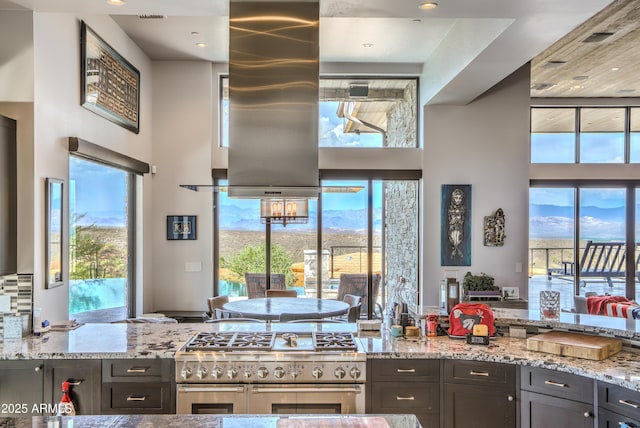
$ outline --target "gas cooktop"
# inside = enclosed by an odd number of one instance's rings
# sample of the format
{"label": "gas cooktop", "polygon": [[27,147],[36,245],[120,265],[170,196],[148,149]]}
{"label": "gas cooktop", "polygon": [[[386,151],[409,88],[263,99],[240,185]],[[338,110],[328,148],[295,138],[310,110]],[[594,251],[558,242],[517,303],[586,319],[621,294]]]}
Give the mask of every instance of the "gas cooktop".
{"label": "gas cooktop", "polygon": [[358,347],[353,334],[349,332],[298,332],[294,333],[284,332],[201,332],[192,337],[181,350],[182,352],[215,351],[233,352],[238,351],[277,351],[281,352],[292,351],[314,351],[318,352],[335,351],[357,351]]}

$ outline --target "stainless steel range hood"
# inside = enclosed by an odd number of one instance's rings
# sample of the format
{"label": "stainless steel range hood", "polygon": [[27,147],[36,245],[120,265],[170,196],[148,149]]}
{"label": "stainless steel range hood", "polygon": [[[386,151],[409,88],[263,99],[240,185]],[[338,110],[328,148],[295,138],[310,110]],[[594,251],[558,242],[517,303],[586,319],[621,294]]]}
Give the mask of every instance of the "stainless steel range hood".
{"label": "stainless steel range hood", "polygon": [[229,91],[229,136],[228,169],[229,196],[241,198],[266,198],[317,197],[319,191],[318,154],[319,18],[319,1],[252,1],[232,0],[230,4]]}

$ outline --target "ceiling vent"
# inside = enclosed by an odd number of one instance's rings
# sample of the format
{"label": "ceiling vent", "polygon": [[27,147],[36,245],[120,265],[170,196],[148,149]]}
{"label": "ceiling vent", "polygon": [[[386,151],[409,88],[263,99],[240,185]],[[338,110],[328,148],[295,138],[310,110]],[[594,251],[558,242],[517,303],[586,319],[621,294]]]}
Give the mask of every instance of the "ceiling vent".
{"label": "ceiling vent", "polygon": [[540,90],[538,91],[549,89],[557,85],[555,84],[557,83],[534,83],[531,87],[532,90]]}
{"label": "ceiling vent", "polygon": [[545,68],[553,68],[566,64],[566,61],[558,60],[550,60],[552,61],[548,61],[542,66]]}
{"label": "ceiling vent", "polygon": [[142,14],[138,15],[139,20],[140,19],[166,19],[167,17],[166,15],[156,14]]}
{"label": "ceiling vent", "polygon": [[613,35],[615,33],[609,32],[594,32],[581,42],[588,43],[594,43],[603,41]]}

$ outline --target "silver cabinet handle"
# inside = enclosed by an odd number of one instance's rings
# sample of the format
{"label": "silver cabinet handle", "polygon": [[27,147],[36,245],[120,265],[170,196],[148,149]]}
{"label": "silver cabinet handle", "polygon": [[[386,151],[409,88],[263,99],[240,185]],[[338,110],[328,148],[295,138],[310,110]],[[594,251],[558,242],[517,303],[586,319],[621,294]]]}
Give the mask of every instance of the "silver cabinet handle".
{"label": "silver cabinet handle", "polygon": [[397,371],[397,373],[415,373],[416,371],[416,370],[412,368],[413,369],[404,369],[398,368]]}
{"label": "silver cabinet handle", "polygon": [[354,386],[353,388],[309,388],[305,387],[279,388],[262,387],[256,386],[251,389],[250,393],[288,393],[292,392],[299,393],[315,393],[319,394],[324,393],[343,393],[347,392],[360,394],[362,389],[358,386]]}
{"label": "silver cabinet handle", "polygon": [[132,367],[128,369],[127,368],[127,373],[146,373],[146,371],[150,368],[148,367]]}
{"label": "silver cabinet handle", "polygon": [[544,384],[548,385],[565,388],[569,387],[568,386],[567,384],[555,382],[553,381],[548,380],[544,382],[546,383]]}
{"label": "silver cabinet handle", "polygon": [[623,405],[629,406],[635,409],[637,409],[640,407],[639,405],[632,402],[626,400],[620,399],[619,402],[621,404],[625,404]]}
{"label": "silver cabinet handle", "polygon": [[585,411],[583,415],[586,419],[587,418],[591,417],[591,413],[587,411],[586,412]]}
{"label": "silver cabinet handle", "polygon": [[399,401],[413,401],[415,400],[414,396],[410,396],[406,397],[396,396],[396,400]]}
{"label": "silver cabinet handle", "polygon": [[511,402],[514,401],[514,397],[512,395],[508,395],[507,400]]}
{"label": "silver cabinet handle", "polygon": [[212,392],[222,392],[243,393],[245,391],[243,387],[213,387],[203,386],[195,387],[185,386],[181,386],[177,388],[179,392],[189,393]]}
{"label": "silver cabinet handle", "polygon": [[489,377],[489,372],[485,372],[473,371],[474,370],[470,371],[470,375],[473,376],[480,376]]}
{"label": "silver cabinet handle", "polygon": [[70,386],[77,386],[83,383],[84,379],[68,379],[67,382],[68,382]]}
{"label": "silver cabinet handle", "polygon": [[41,370],[41,366],[39,365],[35,367],[34,366],[34,370],[35,372],[39,372]]}
{"label": "silver cabinet handle", "polygon": [[145,396],[128,396],[126,400],[129,401],[145,401],[147,397]]}

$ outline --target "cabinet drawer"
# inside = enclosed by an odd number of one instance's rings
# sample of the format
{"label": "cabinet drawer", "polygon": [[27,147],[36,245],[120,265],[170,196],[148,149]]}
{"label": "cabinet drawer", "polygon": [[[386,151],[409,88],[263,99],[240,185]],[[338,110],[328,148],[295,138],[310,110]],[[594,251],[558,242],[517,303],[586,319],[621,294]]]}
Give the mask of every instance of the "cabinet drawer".
{"label": "cabinet drawer", "polygon": [[371,360],[372,368],[372,381],[411,382],[438,382],[440,378],[440,360],[408,359],[397,360],[395,359],[384,359],[382,360]]}
{"label": "cabinet drawer", "polygon": [[559,372],[551,370],[527,367],[521,367],[521,389],[578,401],[585,403],[594,403],[594,381],[591,379],[568,373]]}
{"label": "cabinet drawer", "polygon": [[509,388],[515,388],[515,377],[516,369],[515,365],[494,363],[470,361],[456,361],[446,360],[444,363],[444,379],[446,383],[452,383],[482,385],[503,385]]}
{"label": "cabinet drawer", "polygon": [[170,383],[166,382],[132,383],[104,383],[102,387],[102,414],[163,413],[170,413],[171,393]]}
{"label": "cabinet drawer", "polygon": [[633,391],[619,386],[610,384],[603,382],[598,382],[598,405],[623,415],[636,419],[640,419],[640,392]]}
{"label": "cabinet drawer", "polygon": [[398,410],[411,410],[406,413],[430,413],[439,412],[439,383],[420,384],[397,382],[379,382],[372,385],[372,405],[375,412],[384,413],[402,413]]}
{"label": "cabinet drawer", "polygon": [[598,414],[598,428],[618,428],[622,427],[635,428],[640,428],[640,420],[636,419],[600,408]]}
{"label": "cabinet drawer", "polygon": [[173,361],[169,359],[124,359],[122,360],[103,360],[102,371],[102,375],[103,381],[109,382],[118,381],[124,381],[131,382],[142,381],[147,382],[152,381],[169,381],[174,375],[172,366]]}

